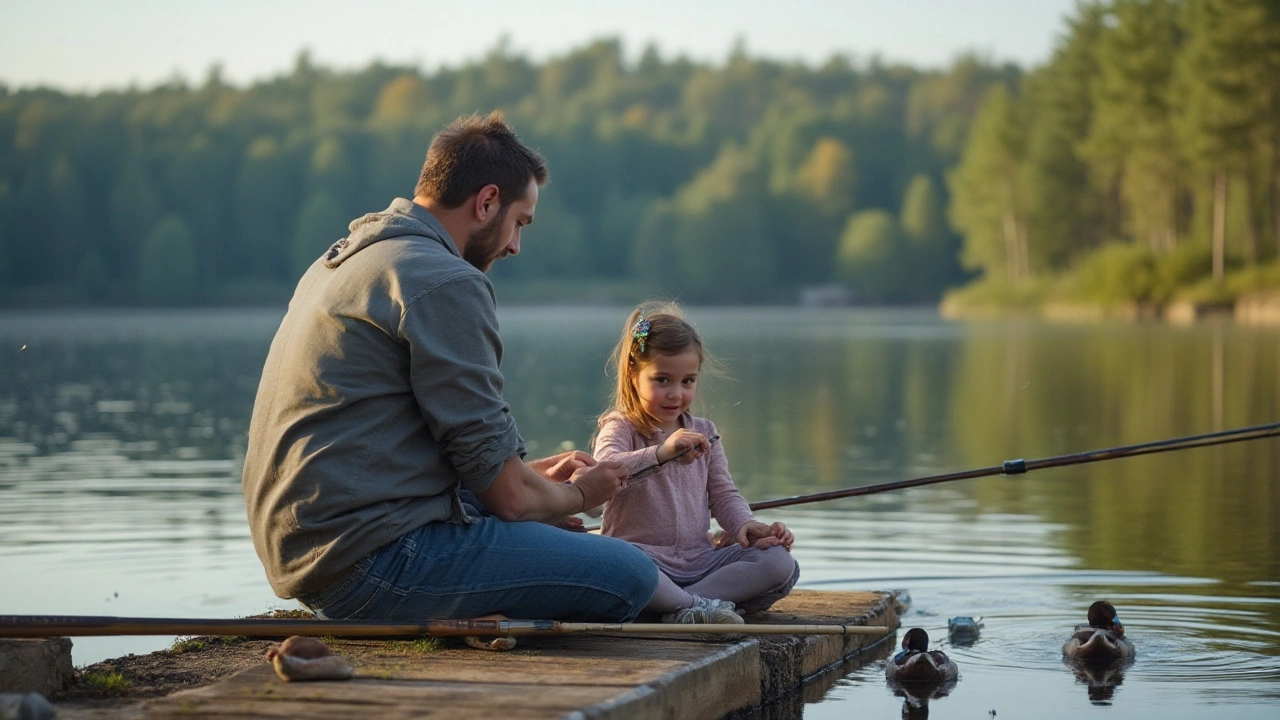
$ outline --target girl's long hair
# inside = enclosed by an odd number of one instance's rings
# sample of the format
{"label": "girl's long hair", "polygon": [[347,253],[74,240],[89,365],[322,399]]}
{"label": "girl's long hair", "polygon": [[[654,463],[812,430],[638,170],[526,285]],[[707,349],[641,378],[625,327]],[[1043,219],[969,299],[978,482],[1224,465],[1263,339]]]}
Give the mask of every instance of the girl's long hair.
{"label": "girl's long hair", "polygon": [[[601,419],[613,412],[621,414],[647,436],[658,431],[658,421],[644,409],[634,384],[635,376],[658,355],[676,355],[692,349],[697,353],[701,366],[715,370],[719,365],[707,352],[697,331],[686,321],[679,305],[673,302],[655,302],[642,303],[629,314],[623,328],[622,335],[608,362],[608,370],[617,377],[609,404]],[[635,337],[636,325],[642,318],[648,320],[649,328],[643,344]]]}

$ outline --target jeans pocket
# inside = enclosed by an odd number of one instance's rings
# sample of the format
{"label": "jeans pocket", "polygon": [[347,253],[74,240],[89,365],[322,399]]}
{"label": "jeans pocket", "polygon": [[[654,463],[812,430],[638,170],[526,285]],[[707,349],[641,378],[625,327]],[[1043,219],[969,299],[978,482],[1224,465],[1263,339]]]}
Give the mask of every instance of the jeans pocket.
{"label": "jeans pocket", "polygon": [[360,601],[370,589],[376,589],[376,583],[370,583],[370,571],[377,555],[376,551],[362,558],[343,576],[312,596],[298,598],[299,601],[313,611],[316,615],[325,619],[347,619],[352,615],[344,610],[358,604],[361,610],[368,600]]}
{"label": "jeans pocket", "polygon": [[374,602],[378,594],[379,586],[378,582],[367,575],[347,594],[324,608],[313,609],[316,614],[324,619],[331,620],[340,620],[361,619],[363,615]]}

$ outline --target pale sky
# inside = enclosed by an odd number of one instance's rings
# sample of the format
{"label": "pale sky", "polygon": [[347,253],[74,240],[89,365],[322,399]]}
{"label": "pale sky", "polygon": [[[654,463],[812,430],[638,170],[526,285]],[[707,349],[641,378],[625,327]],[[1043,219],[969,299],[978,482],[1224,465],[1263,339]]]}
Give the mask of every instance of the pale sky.
{"label": "pale sky", "polygon": [[743,39],[749,55],[819,64],[838,52],[863,61],[876,54],[888,62],[905,62],[922,68],[946,66],[959,52],[976,51],[995,61],[1013,61],[1027,67],[1045,62],[1076,0],[477,0],[397,2],[389,0],[0,0],[0,81],[12,90],[43,85],[78,92],[137,85],[146,88],[178,76],[198,85],[216,62],[222,64],[224,80],[241,85],[290,71],[299,50],[308,49],[315,64],[339,70],[360,69],[374,60],[432,70],[481,58],[505,36],[513,50],[541,62],[604,36],[619,36],[630,59],[652,41],[667,60],[681,54],[698,61],[722,62],[737,39]]}

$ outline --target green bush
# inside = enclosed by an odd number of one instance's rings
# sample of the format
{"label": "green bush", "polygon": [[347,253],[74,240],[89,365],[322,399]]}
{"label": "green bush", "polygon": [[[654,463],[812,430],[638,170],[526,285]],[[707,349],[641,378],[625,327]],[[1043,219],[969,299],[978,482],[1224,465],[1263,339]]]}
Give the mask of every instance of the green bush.
{"label": "green bush", "polygon": [[960,288],[948,291],[943,298],[943,306],[959,311],[987,311],[1007,309],[1034,309],[1043,303],[1053,283],[1049,278],[1034,277],[1027,282],[1015,285],[1007,282],[1004,278],[996,279],[984,277]]}
{"label": "green bush", "polygon": [[194,652],[200,652],[206,648],[205,642],[200,639],[192,637],[193,638],[180,638],[175,641],[169,650],[172,655],[179,655]]}
{"label": "green bush", "polygon": [[1128,243],[1110,243],[1102,246],[1085,256],[1063,279],[1062,291],[1067,299],[1104,304],[1140,303],[1144,304],[1160,302],[1160,278],[1155,255],[1148,248]]}
{"label": "green bush", "polygon": [[1260,290],[1280,290],[1280,259],[1267,265],[1250,267],[1228,275],[1225,279],[1227,286],[1237,295]]}
{"label": "green bush", "polygon": [[82,683],[87,687],[105,694],[117,694],[125,692],[131,688],[131,681],[119,672],[92,672],[86,674],[82,679]]}
{"label": "green bush", "polygon": [[1198,282],[1179,290],[1176,295],[1180,299],[1199,304],[1226,304],[1234,302],[1238,294],[1223,280],[1218,280],[1211,277],[1207,277]]}
{"label": "green bush", "polygon": [[1185,284],[1177,292],[1177,298],[1198,303],[1228,304],[1235,302],[1242,295],[1257,291],[1280,289],[1280,262],[1274,262],[1268,265],[1249,267],[1228,272],[1222,280],[1217,280],[1207,275],[1195,283]]}
{"label": "green bush", "polygon": [[1212,272],[1212,250],[1210,246],[1200,243],[1184,243],[1176,248],[1174,252],[1157,259],[1157,281],[1152,300],[1162,304],[1168,302],[1183,288],[1193,285],[1210,276]]}

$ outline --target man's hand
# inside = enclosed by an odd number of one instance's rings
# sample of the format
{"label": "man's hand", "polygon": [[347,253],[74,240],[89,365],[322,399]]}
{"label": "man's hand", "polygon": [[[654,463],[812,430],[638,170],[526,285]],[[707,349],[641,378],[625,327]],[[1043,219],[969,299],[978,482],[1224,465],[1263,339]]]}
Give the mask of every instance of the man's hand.
{"label": "man's hand", "polygon": [[736,538],[739,545],[745,548],[754,547],[761,550],[780,545],[789,552],[794,540],[793,535],[781,521],[768,525],[755,520],[746,522],[739,530]]}
{"label": "man's hand", "polygon": [[574,471],[569,482],[582,492],[584,500],[582,507],[586,509],[600,506],[616,495],[630,475],[630,471],[621,463],[617,461],[607,460],[588,467],[583,467]]}
{"label": "man's hand", "polygon": [[550,471],[555,474],[573,465],[578,466],[564,481],[557,481],[541,474],[531,465],[514,456],[507,460],[490,486],[476,495],[492,514],[506,522],[533,521],[557,524],[564,518],[578,513],[581,508],[595,507],[611,499],[629,476],[629,470],[616,460],[587,465],[580,456],[585,454],[568,453],[563,456],[548,458]]}
{"label": "man's hand", "polygon": [[528,461],[527,465],[536,472],[550,480],[562,482],[568,481],[574,472],[582,468],[594,466],[597,462],[589,454],[575,450],[536,460]]}

